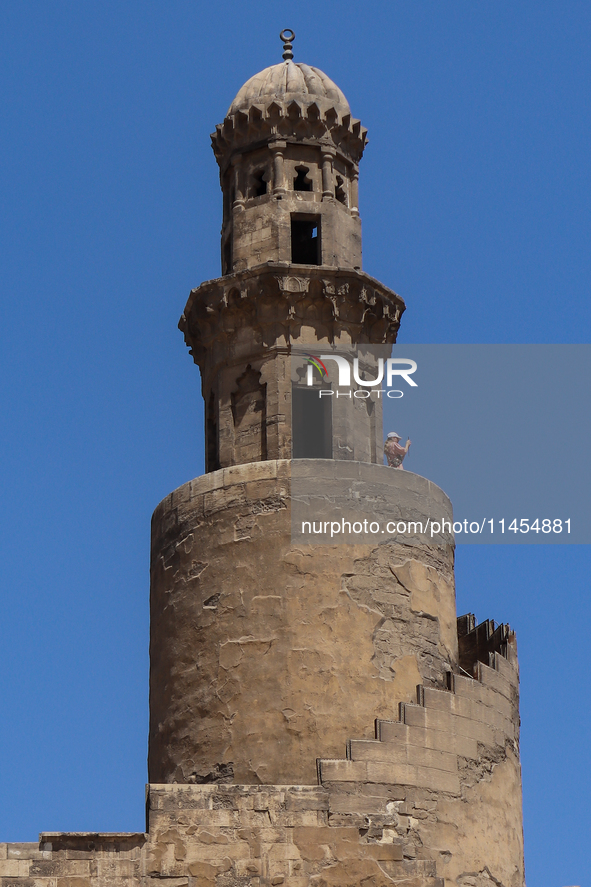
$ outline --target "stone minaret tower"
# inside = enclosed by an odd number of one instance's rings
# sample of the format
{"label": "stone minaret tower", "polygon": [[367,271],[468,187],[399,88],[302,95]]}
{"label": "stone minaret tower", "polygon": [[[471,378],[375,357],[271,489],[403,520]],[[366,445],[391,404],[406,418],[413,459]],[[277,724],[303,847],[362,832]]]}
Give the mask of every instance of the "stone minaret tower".
{"label": "stone minaret tower", "polygon": [[[154,511],[152,540],[150,726],[149,750],[150,810],[162,809],[158,792],[180,791],[178,807],[205,807],[212,812],[208,863],[213,881],[222,872],[261,884],[406,884],[523,885],[517,660],[514,635],[507,626],[455,616],[452,538],[394,538],[379,546],[302,546],[291,542],[290,493],[293,470],[313,470],[318,455],[325,466],[346,460],[349,484],[376,486],[387,501],[451,518],[450,500],[427,479],[383,467],[380,404],[365,402],[331,407],[330,434],[308,448],[293,422],[302,395],[289,361],[298,347],[314,350],[357,345],[393,346],[405,304],[397,295],[362,270],[357,174],[367,135],[339,88],[319,69],[292,62],[292,32],[283,32],[284,61],[255,75],[240,90],[212,138],[223,193],[222,276],[192,291],[179,324],[200,371],[205,404],[206,474],[174,491]],[[233,811],[231,817],[215,817],[219,809]]]}
{"label": "stone minaret tower", "polygon": [[[365,133],[340,90],[320,70],[292,62],[292,32],[282,32],[285,60],[253,77],[242,87],[212,139],[223,191],[222,276],[193,290],[179,324],[201,373],[206,410],[206,474],[173,491],[156,509],[152,524],[149,777],[145,833],[41,833],[38,844],[0,844],[0,882],[6,887],[391,887],[524,887],[516,638],[507,625],[456,616],[452,536],[397,535],[373,545],[306,544],[292,535],[290,515],[303,505],[296,485],[307,479],[310,500],[321,477],[320,499],[336,509],[366,499],[418,521],[431,514],[451,521],[451,504],[443,492],[423,477],[382,466],[380,402],[329,397],[316,413],[292,354],[358,348],[361,366],[376,376],[368,346],[390,353],[404,306],[398,296],[362,271],[357,186]],[[301,434],[303,414],[313,416],[314,435]]]}

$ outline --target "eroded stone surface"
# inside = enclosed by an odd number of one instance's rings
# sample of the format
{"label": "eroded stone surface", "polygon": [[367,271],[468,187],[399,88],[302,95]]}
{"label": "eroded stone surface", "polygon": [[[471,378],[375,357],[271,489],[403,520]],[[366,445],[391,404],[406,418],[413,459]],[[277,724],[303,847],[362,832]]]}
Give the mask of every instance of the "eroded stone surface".
{"label": "eroded stone surface", "polygon": [[148,797],[148,832],[133,835],[41,834],[39,844],[0,845],[0,882],[3,887],[139,887],[165,884],[169,887],[257,887],[283,884],[294,887],[391,885],[481,887],[520,887],[524,884],[519,822],[504,794],[518,779],[518,760],[509,752],[482,784],[454,794],[443,790],[375,781],[328,782],[319,786],[285,785],[150,785]]}
{"label": "eroded stone surface", "polygon": [[[376,717],[393,718],[399,702],[414,700],[417,682],[428,680],[439,686],[458,657],[451,626],[455,613],[451,547],[410,546],[395,542],[378,546],[292,546],[289,507],[289,462],[267,462],[216,472],[175,492],[156,510],[153,528],[151,635],[151,717],[149,767],[151,782],[315,783],[315,758],[340,756],[348,736],[366,736]],[[385,471],[394,484],[397,474],[377,466],[364,466],[381,476]]]}

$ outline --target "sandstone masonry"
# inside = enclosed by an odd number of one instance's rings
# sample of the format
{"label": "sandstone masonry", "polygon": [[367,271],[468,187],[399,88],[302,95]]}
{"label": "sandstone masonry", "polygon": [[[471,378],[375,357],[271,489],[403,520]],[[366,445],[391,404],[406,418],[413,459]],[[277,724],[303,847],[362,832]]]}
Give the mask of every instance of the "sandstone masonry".
{"label": "sandstone masonry", "polygon": [[305,401],[306,381],[292,366],[294,353],[370,345],[389,356],[405,306],[401,297],[362,271],[357,174],[367,135],[339,88],[319,69],[293,62],[292,32],[283,32],[284,61],[257,74],[242,87],[212,138],[223,194],[222,277],[192,290],[179,324],[201,374],[206,410],[206,474],[176,489],[156,509],[152,520],[149,775],[145,833],[41,833],[38,844],[0,844],[0,887],[444,887],[524,887],[516,640],[508,625],[456,616],[452,536],[395,535],[373,545],[305,544],[292,533],[292,516],[310,500],[295,493],[297,479],[323,479],[317,496],[339,514],[363,494],[390,513],[453,519],[450,499],[428,479],[382,466],[381,402],[330,399],[316,414],[312,445],[293,420]]}

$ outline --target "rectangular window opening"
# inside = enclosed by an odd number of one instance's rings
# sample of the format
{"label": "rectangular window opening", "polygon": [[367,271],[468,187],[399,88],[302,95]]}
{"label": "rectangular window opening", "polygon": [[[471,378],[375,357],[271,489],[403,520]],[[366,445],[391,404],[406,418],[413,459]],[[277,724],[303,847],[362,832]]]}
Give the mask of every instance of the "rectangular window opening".
{"label": "rectangular window opening", "polygon": [[223,246],[222,253],[222,271],[223,275],[232,273],[233,268],[232,253],[232,231],[229,235]]}
{"label": "rectangular window opening", "polygon": [[291,260],[293,264],[321,265],[321,250],[320,217],[310,217],[292,216],[291,223]]}
{"label": "rectangular window opening", "polygon": [[320,389],[293,385],[292,390],[292,459],[332,459],[332,396],[319,397]]}

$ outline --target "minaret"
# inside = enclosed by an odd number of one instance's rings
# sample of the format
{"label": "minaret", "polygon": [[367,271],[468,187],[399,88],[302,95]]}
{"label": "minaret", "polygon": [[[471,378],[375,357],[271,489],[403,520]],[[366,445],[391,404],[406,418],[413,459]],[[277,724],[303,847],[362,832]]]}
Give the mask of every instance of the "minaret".
{"label": "minaret", "polygon": [[282,31],[283,61],[264,70],[243,85],[212,137],[223,195],[222,276],[192,290],[179,325],[200,371],[205,404],[206,474],[173,491],[156,509],[152,523],[149,781],[153,784],[283,787],[319,785],[330,800],[327,825],[376,822],[399,854],[375,859],[404,859],[413,884],[481,884],[480,877],[515,887],[524,883],[515,637],[507,626],[476,622],[470,615],[456,621],[452,535],[395,537],[380,545],[300,546],[291,539],[291,479],[296,468],[302,473],[348,461],[344,474],[352,487],[373,486],[387,502],[452,521],[450,499],[427,479],[383,466],[380,406],[365,401],[330,404],[330,434],[321,453],[308,451],[294,421],[302,391],[290,362],[298,347],[315,351],[366,345],[392,349],[405,305],[400,297],[362,270],[357,175],[367,136],[340,89],[319,69],[293,62],[293,31]]}
{"label": "minaret", "polygon": [[[282,31],[284,62],[269,68],[249,80],[239,92],[212,138],[223,194],[222,277],[192,291],[179,325],[201,371],[205,407],[206,471],[260,461],[292,458],[290,354],[294,345],[393,344],[405,305],[399,296],[361,271],[361,224],[358,208],[358,170],[367,132],[353,116],[342,92],[321,70],[292,62],[292,32]],[[364,407],[349,428],[357,430],[356,441],[336,439],[335,454],[349,452],[353,458],[381,463],[381,421]]]}

